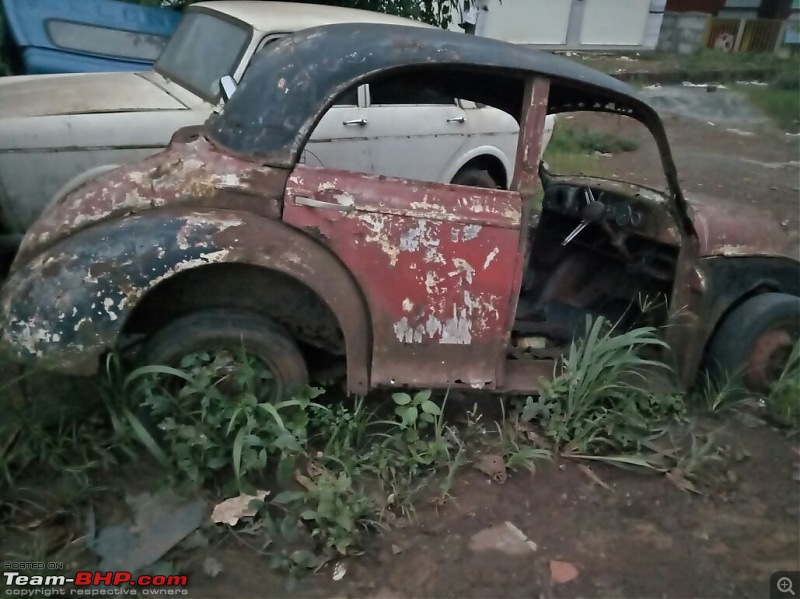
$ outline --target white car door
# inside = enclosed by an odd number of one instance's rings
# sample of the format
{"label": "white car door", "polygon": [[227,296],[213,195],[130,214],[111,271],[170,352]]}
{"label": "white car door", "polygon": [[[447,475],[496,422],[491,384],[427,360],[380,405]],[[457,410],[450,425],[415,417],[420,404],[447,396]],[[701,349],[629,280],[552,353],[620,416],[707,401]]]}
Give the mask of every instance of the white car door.
{"label": "white car door", "polygon": [[322,118],[313,132],[301,158],[301,162],[313,166],[321,166],[363,173],[373,173],[369,152],[369,146],[366,139],[368,121],[365,108],[365,91],[363,86],[348,92],[337,101]]}
{"label": "white car door", "polygon": [[466,113],[454,99],[444,97],[432,90],[407,86],[389,81],[367,85],[364,133],[368,139],[373,172],[377,174],[427,181],[439,181],[448,164],[468,141],[469,126]]}

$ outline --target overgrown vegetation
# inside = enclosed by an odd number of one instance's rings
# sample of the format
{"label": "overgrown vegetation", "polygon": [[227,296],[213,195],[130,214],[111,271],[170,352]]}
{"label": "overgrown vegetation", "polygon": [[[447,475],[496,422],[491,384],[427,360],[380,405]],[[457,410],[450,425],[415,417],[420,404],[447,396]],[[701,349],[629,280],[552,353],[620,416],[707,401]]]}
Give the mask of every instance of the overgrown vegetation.
{"label": "overgrown vegetation", "polygon": [[[289,581],[334,559],[365,551],[372,534],[399,517],[413,517],[420,502],[430,500],[439,506],[451,500],[458,475],[468,463],[502,483],[507,472],[535,473],[542,462],[555,458],[597,462],[660,473],[682,490],[695,492],[709,465],[724,459],[716,435],[693,429],[682,396],[657,394],[644,389],[643,379],[670,373],[668,366],[652,357],[664,344],[651,327],[622,332],[605,319],[587,319],[584,333],[573,342],[552,381],[544,385],[541,395],[502,403],[498,421],[484,423],[477,405],[458,418],[448,405],[448,396],[439,399],[429,390],[393,393],[386,402],[338,397],[313,387],[286,401],[269,401],[270,371],[243,351],[194,354],[185,358],[179,369],[152,365],[128,373],[112,358],[99,388],[106,408],[90,419],[61,420],[52,427],[37,423],[36,416],[17,407],[14,429],[4,424],[0,458],[5,490],[15,489],[26,470],[64,474],[78,482],[71,506],[84,502],[92,479],[147,449],[163,467],[168,485],[197,493],[200,486],[219,500],[269,489],[266,498],[251,500],[257,515],[230,529],[242,542],[268,557],[272,566],[289,574]],[[773,390],[771,408],[778,419],[797,418],[799,351],[796,347],[786,371]],[[724,388],[709,388],[705,396],[711,411],[735,406]],[[586,470],[596,483],[606,486],[593,472]]]}
{"label": "overgrown vegetation", "polygon": [[529,397],[523,406],[522,417],[525,422],[542,421],[545,433],[562,453],[573,455],[595,455],[612,452],[638,451],[653,431],[653,426],[672,419],[682,419],[686,413],[682,398],[675,396],[658,396],[645,389],[644,381],[648,370],[667,369],[664,363],[642,357],[646,350],[665,346],[652,327],[642,328],[620,333],[606,320],[599,318],[593,321],[587,318],[586,335],[573,342],[563,361],[563,373],[544,385],[538,399]]}
{"label": "overgrown vegetation", "polygon": [[786,364],[778,380],[774,383],[766,400],[767,411],[773,420],[786,426],[800,427],[800,340],[793,347]]}
{"label": "overgrown vegetation", "polygon": [[751,102],[765,114],[775,121],[778,126],[791,133],[800,133],[800,86],[796,85],[793,89],[774,86],[741,85],[737,88],[748,97]]}

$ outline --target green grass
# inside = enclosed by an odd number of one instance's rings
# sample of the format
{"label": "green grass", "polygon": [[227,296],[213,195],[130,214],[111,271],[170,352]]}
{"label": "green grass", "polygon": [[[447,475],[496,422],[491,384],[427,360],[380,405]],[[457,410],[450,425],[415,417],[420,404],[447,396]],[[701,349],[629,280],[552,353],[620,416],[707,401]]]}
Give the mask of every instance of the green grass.
{"label": "green grass", "polygon": [[774,86],[765,86],[743,85],[736,88],[746,95],[751,102],[765,114],[775,121],[779,126],[788,132],[795,133],[800,132],[800,89],[784,89]]}
{"label": "green grass", "polygon": [[570,154],[583,154],[604,153],[615,154],[635,151],[638,147],[637,143],[630,139],[601,131],[591,131],[584,127],[576,126],[563,122],[559,122],[556,127],[547,149],[550,153],[563,155]]}
{"label": "green grass", "polygon": [[642,52],[634,62],[622,59],[621,55],[631,57],[630,53],[623,52],[618,55],[602,56],[582,56],[576,60],[594,68],[614,74],[620,69],[628,72],[645,71],[651,73],[668,73],[678,71],[688,75],[712,72],[729,73],[735,80],[737,72],[763,69],[777,75],[784,74],[796,77],[800,69],[800,57],[781,58],[769,53],[751,53],[747,52],[729,53],[711,49],[701,49],[689,54],[678,54],[655,52]]}
{"label": "green grass", "polygon": [[574,340],[563,360],[562,370],[551,382],[545,383],[538,398],[528,398],[522,410],[524,421],[543,420],[545,433],[560,451],[571,454],[592,455],[608,452],[638,451],[642,446],[642,442],[653,434],[653,428],[666,420],[683,417],[686,408],[681,398],[657,396],[646,389],[647,372],[653,369],[669,371],[664,363],[643,357],[647,351],[666,347],[654,328],[648,327],[622,331],[603,318],[591,319],[587,317],[584,337]]}
{"label": "green grass", "polygon": [[740,52],[730,53],[712,49],[701,49],[692,53],[677,57],[677,64],[684,69],[700,71],[713,70],[723,70],[768,69],[774,71],[793,71],[797,73],[800,69],[800,58],[780,58],[771,53]]}
{"label": "green grass", "polygon": [[[543,159],[547,164],[550,171],[555,174],[608,177],[609,173],[604,163],[604,157],[600,154],[610,154],[636,151],[638,146],[636,142],[627,138],[604,132],[590,131],[584,127],[576,126],[562,120],[557,122],[551,139],[545,152]],[[543,190],[539,189],[535,200],[538,206],[543,197]]]}
{"label": "green grass", "polygon": [[693,403],[708,412],[718,414],[735,408],[748,399],[746,392],[739,378],[731,376],[720,382],[706,372],[692,395]]}
{"label": "green grass", "polygon": [[797,427],[800,423],[800,340],[794,346],[780,377],[773,385],[766,399],[767,412],[773,420],[785,426],[792,426]]}

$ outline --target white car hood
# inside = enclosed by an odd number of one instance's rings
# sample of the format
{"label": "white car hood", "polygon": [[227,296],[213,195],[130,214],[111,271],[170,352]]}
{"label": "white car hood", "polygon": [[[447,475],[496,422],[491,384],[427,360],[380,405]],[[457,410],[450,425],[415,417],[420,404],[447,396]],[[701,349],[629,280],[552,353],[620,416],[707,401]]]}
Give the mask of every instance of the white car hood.
{"label": "white car hood", "polygon": [[186,109],[185,105],[145,78],[146,74],[128,73],[81,73],[61,75],[42,75],[7,77],[0,79],[0,118],[26,117],[117,112],[172,110]]}

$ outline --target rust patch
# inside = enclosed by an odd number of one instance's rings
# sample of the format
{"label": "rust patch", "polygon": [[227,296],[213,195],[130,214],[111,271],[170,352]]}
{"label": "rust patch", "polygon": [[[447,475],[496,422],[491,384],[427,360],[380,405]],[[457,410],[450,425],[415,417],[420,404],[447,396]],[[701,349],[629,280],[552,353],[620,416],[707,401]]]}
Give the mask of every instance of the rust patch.
{"label": "rust patch", "polygon": [[783,230],[775,218],[759,209],[738,204],[732,206],[720,200],[704,196],[692,196],[690,200],[692,215],[699,242],[699,253],[700,257],[717,256],[733,257],[750,256],[782,256],[796,260],[800,259],[800,245],[795,235],[794,239],[787,231]]}
{"label": "rust patch", "polygon": [[182,211],[162,209],[92,227],[70,236],[19,267],[6,283],[0,295],[0,350],[20,361],[71,374],[91,374],[97,371],[99,356],[115,346],[117,337],[125,321],[146,294],[176,274],[209,265],[233,262],[265,267],[288,275],[323,297],[338,320],[346,345],[349,391],[362,394],[369,389],[368,369],[369,326],[360,292],[349,274],[329,251],[307,236],[276,221],[257,216],[223,211]]}
{"label": "rust patch", "polygon": [[301,229],[319,231],[324,243],[333,250],[357,279],[369,304],[373,338],[371,377],[374,385],[408,384],[441,386],[449,384],[491,389],[496,383],[496,370],[505,353],[504,338],[520,233],[520,197],[514,192],[450,186],[298,166],[289,179],[283,220]]}
{"label": "rust patch", "polygon": [[30,228],[20,248],[16,264],[26,262],[36,253],[85,228],[110,219],[141,213],[163,207],[219,208],[244,211],[272,218],[279,218],[282,195],[288,171],[255,165],[218,151],[205,138],[188,135],[189,142],[176,141],[164,151],[141,162],[110,171],[65,196],[48,208]]}

